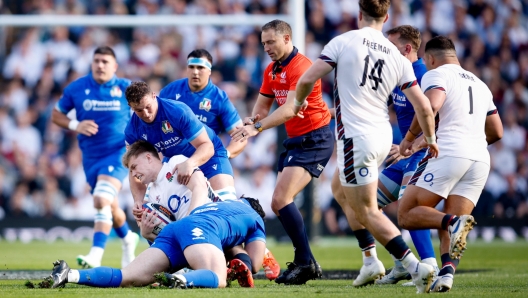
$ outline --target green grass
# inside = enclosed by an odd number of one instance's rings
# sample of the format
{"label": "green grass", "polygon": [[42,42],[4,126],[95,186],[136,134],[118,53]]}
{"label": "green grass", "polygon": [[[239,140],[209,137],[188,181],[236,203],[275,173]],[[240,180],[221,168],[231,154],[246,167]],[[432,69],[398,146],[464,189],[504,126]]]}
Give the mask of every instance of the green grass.
{"label": "green grass", "polygon": [[[66,288],[57,290],[41,289],[25,289],[24,280],[3,280],[0,275],[0,297],[117,297],[166,297],[183,296],[187,298],[208,296],[223,297],[302,297],[407,297],[415,293],[415,289],[403,287],[399,285],[379,287],[375,286],[357,289],[351,286],[351,280],[325,280],[311,281],[305,286],[283,286],[264,280],[256,280],[256,289],[244,289],[235,285],[230,288],[217,290],[206,289],[180,290],[137,288],[115,289],[100,289],[68,284]],[[514,243],[495,242],[491,243],[476,242],[469,244],[469,248],[458,268],[462,273],[456,275],[454,287],[450,293],[444,294],[453,297],[528,297],[528,242],[523,241]],[[13,270],[51,270],[51,262],[57,259],[64,259],[74,265],[76,254],[88,252],[89,243],[68,243],[58,242],[50,244],[43,242],[33,242],[29,244],[18,243],[8,243],[3,240],[0,244],[0,271]],[[324,270],[358,270],[362,262],[359,249],[354,239],[331,238],[321,240],[312,246],[313,251]],[[116,267],[120,266],[120,242],[114,241],[108,244],[103,261],[104,265]],[[269,243],[270,248],[282,266],[294,256],[290,245]],[[391,265],[391,258],[379,245],[378,254],[388,269]],[[141,243],[138,252],[147,247],[147,243]]]}

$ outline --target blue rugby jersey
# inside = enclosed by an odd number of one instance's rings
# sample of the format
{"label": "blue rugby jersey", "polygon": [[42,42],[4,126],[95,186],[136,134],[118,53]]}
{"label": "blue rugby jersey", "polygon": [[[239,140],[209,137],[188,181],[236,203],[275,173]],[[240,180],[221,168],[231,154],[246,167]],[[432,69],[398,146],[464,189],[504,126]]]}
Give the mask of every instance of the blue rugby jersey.
{"label": "blue rugby jersey", "polygon": [[119,78],[115,76],[109,81],[103,84],[96,83],[91,74],[89,74],[76,80],[67,86],[56,106],[59,111],[66,114],[72,109],[76,109],[76,116],[78,121],[87,120],[93,120],[99,126],[97,134],[89,137],[78,133],[79,145],[85,159],[102,157],[112,153],[123,149],[125,137],[124,132],[125,128],[131,117],[131,112],[125,97],[125,90],[132,82],[127,79]]}
{"label": "blue rugby jersey", "polygon": [[226,157],[227,153],[220,140],[216,135],[213,130],[202,124],[196,117],[190,108],[183,103],[157,97],[158,105],[158,109],[156,117],[152,123],[147,123],[142,120],[135,114],[132,117],[125,130],[125,140],[127,144],[131,144],[140,139],[145,140],[155,146],[157,150],[165,156],[169,158],[175,155],[183,155],[189,158],[196,150],[190,143],[205,129],[214,146],[216,156]]}
{"label": "blue rugby jersey", "polygon": [[198,92],[192,92],[189,87],[187,78],[174,81],[160,91],[159,97],[169,99],[173,99],[187,104],[196,115],[196,117],[210,128],[217,134],[229,131],[242,124],[241,118],[225,92],[215,85],[209,80],[208,85],[202,90]]}
{"label": "blue rugby jersey", "polygon": [[[403,139],[412,122],[415,112],[413,107],[399,87],[396,87],[391,94],[390,98],[389,103],[393,103],[396,114],[397,115],[398,125]],[[421,80],[423,76],[427,70],[422,58],[420,58],[412,64],[413,69],[419,85],[421,84]]]}

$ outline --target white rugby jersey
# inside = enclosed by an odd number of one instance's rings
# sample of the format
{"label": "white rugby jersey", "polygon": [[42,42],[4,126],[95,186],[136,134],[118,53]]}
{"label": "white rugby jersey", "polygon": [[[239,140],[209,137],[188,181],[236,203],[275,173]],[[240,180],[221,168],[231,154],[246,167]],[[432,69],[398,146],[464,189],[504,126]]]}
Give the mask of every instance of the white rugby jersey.
{"label": "white rugby jersey", "polygon": [[177,221],[183,218],[187,215],[192,193],[185,185],[180,184],[177,180],[177,173],[171,174],[172,171],[176,165],[183,162],[189,158],[182,155],[177,155],[170,158],[168,162],[163,164],[162,169],[161,169],[155,182],[150,183],[147,188],[145,195],[144,200],[153,203],[158,203],[168,208],[174,215]]}
{"label": "white rugby jersey", "polygon": [[421,81],[423,92],[434,88],[446,92],[446,99],[437,116],[439,120],[436,134],[440,155],[458,157],[490,163],[490,158],[487,146],[485,131],[485,125],[486,117],[497,112],[491,92],[485,83],[472,73],[455,64],[445,64],[433,70],[426,72]]}
{"label": "white rugby jersey", "polygon": [[389,121],[387,102],[390,94],[396,86],[406,89],[417,84],[411,62],[401,55],[397,48],[381,32],[368,26],[362,29],[349,31],[334,38],[325,46],[319,58],[336,68],[334,92],[334,98],[336,110],[336,137],[341,139],[382,132],[391,133],[391,127]]}

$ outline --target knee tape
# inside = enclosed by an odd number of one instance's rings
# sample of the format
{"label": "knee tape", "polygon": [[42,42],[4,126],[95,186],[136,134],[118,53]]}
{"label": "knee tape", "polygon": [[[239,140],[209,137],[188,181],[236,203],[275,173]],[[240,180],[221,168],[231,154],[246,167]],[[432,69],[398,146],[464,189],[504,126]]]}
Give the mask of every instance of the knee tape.
{"label": "knee tape", "polygon": [[93,196],[96,196],[106,200],[112,203],[115,198],[117,197],[118,191],[116,187],[108,181],[100,180],[96,183],[93,193]]}
{"label": "knee tape", "polygon": [[93,221],[97,222],[101,222],[111,224],[113,224],[113,219],[112,215],[111,206],[106,206],[100,209],[96,209],[95,220]]}

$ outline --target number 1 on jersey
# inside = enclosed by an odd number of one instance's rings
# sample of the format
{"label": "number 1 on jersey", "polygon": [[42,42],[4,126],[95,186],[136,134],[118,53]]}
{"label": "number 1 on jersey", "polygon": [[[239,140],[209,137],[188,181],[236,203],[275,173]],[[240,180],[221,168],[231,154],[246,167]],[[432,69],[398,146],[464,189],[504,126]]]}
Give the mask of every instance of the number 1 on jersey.
{"label": "number 1 on jersey", "polygon": [[469,93],[470,109],[469,114],[473,114],[473,101],[472,90],[472,86],[468,86],[470,87],[468,89]]}
{"label": "number 1 on jersey", "polygon": [[[375,64],[370,73],[367,77],[375,82],[375,86],[372,87],[373,90],[377,91],[379,84],[383,82],[381,78],[382,69],[384,64],[384,60],[382,59],[378,59],[375,63]],[[369,65],[369,59],[370,59],[369,55],[367,55],[364,60],[365,61],[362,79],[360,86],[364,86],[366,82],[368,69]],[[375,76],[375,72],[377,69],[377,77]]]}

